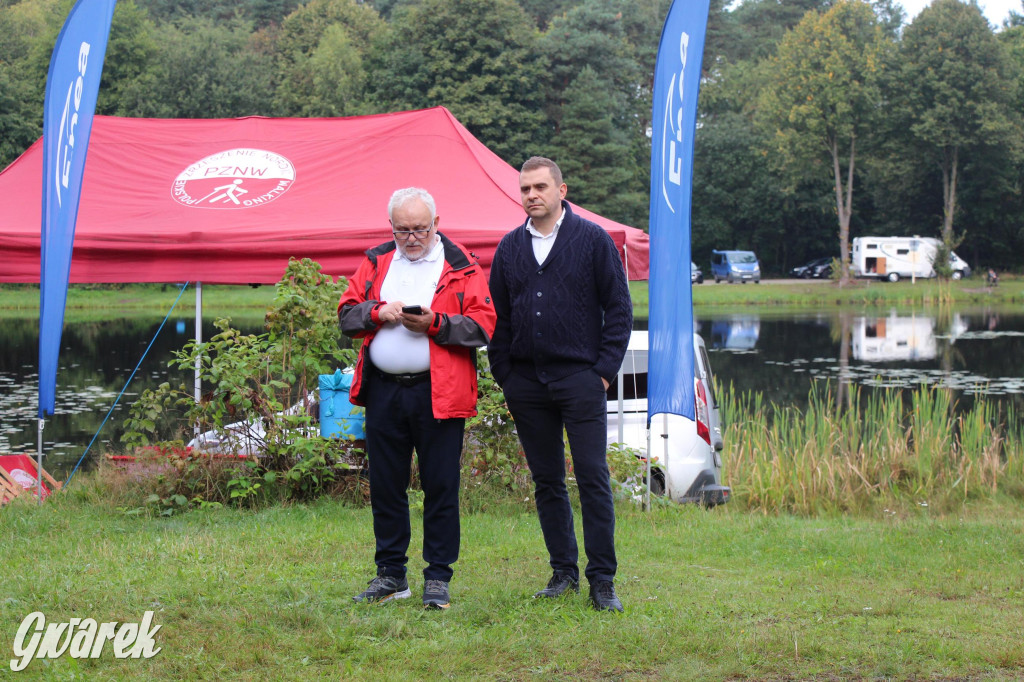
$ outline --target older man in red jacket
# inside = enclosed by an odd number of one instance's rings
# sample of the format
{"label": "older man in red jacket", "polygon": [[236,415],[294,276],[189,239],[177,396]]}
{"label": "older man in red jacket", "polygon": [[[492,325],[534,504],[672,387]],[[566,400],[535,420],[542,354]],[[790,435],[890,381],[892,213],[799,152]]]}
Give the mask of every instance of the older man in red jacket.
{"label": "older man in red jacket", "polygon": [[366,406],[366,434],[377,575],[354,601],[382,602],[411,596],[406,576],[407,552],[411,534],[407,490],[409,484],[412,451],[416,451],[424,496],[423,557],[425,561],[423,603],[427,608],[448,608],[449,586],[460,545],[459,502],[459,473],[465,418],[476,415],[477,387],[475,348],[488,344],[496,319],[485,275],[473,255],[438,232],[439,217],[430,193],[415,187],[396,191],[387,206],[394,239],[371,249],[351,280],[338,308],[340,329],[348,336],[363,339],[351,392],[351,402]]}

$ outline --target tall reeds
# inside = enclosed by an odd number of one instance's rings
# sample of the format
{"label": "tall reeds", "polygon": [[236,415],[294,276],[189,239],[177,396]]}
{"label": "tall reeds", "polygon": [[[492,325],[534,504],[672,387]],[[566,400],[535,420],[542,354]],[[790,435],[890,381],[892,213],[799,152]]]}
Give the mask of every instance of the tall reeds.
{"label": "tall reeds", "polygon": [[863,391],[859,386],[844,387],[844,399],[837,400],[835,384],[816,382],[810,390],[806,410],[767,403],[761,393],[736,393],[730,384],[718,392],[725,427],[724,480],[733,490],[732,499],[738,506],[767,513],[812,514],[851,511],[866,511],[882,505],[892,508],[922,506],[944,511],[969,500],[1001,494],[1024,496],[1024,431],[1013,413],[1000,415],[997,405],[978,396],[969,410],[959,410],[949,389],[924,385],[906,394],[896,387]]}

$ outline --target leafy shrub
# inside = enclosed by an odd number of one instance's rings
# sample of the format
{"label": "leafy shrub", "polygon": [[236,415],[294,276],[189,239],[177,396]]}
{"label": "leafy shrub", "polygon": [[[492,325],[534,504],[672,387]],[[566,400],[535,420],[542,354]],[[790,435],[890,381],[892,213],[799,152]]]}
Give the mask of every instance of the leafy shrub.
{"label": "leafy shrub", "polygon": [[937,245],[932,260],[932,265],[937,277],[941,279],[948,279],[952,276],[953,268],[950,260],[953,252],[962,242],[966,236],[966,232],[956,237],[948,237],[944,236]]}
{"label": "leafy shrub", "polygon": [[632,448],[620,443],[614,443],[608,449],[608,464],[613,484],[613,491],[617,497],[635,501],[642,499],[646,491],[646,460],[642,458],[642,452],[636,448]]}
{"label": "leafy shrub", "polygon": [[[189,341],[170,363],[187,370],[198,365],[202,385],[209,388],[198,403],[190,386],[165,383],[146,392],[132,405],[122,443],[131,450],[157,445],[165,458],[180,475],[165,471],[159,473],[157,498],[173,502],[168,508],[185,507],[204,501],[251,505],[274,499],[309,499],[335,487],[341,473],[359,463],[362,452],[348,443],[320,438],[313,414],[317,376],[354,363],[355,351],[341,348],[335,308],[346,283],[321,273],[320,265],[308,259],[291,260],[277,287],[274,301],[266,316],[266,333],[248,336],[231,327],[228,318],[215,321],[219,332],[205,344]],[[182,451],[184,434],[193,429],[214,434],[198,452]],[[213,454],[257,454],[228,464],[216,463]],[[177,455],[166,457],[167,446]],[[160,441],[169,434],[178,438]]]}
{"label": "leafy shrub", "polygon": [[463,451],[463,477],[478,483],[485,481],[506,490],[518,492],[529,489],[532,484],[524,455],[502,391],[491,375],[486,353],[481,353],[482,362],[478,374],[479,397],[477,404],[478,415],[467,420]]}

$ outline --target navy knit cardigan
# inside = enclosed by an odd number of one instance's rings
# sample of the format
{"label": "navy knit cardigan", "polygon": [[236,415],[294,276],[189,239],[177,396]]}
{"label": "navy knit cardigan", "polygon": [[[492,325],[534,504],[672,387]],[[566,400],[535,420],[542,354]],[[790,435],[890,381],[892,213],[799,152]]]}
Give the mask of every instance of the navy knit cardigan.
{"label": "navy knit cardigan", "polygon": [[537,264],[526,222],[503,237],[495,252],[490,275],[490,288],[498,318],[496,328],[487,350],[493,377],[500,385],[513,371],[534,376],[544,384],[590,368],[611,383],[618,373],[628,342],[632,325],[632,306],[625,272],[613,240],[601,227],[574,214],[566,201],[562,201],[566,214],[551,252],[541,265]]}

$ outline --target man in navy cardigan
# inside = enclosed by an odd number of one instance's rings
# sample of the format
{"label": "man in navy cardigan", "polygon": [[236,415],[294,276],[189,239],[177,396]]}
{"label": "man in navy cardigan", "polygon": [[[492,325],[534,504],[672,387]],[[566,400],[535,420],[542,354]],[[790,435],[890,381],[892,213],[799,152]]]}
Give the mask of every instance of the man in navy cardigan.
{"label": "man in navy cardigan", "polygon": [[538,514],[553,573],[547,587],[533,596],[550,599],[579,588],[578,550],[565,477],[563,428],[568,437],[580,498],[591,605],[600,610],[623,611],[613,584],[617,563],[614,545],[614,507],[606,456],[607,388],[618,373],[626,350],[632,324],[632,306],[623,265],[611,237],[601,227],[574,214],[565,199],[567,189],[558,166],[548,158],[532,157],[522,167],[520,178],[521,200],[529,219],[500,240],[491,266],[490,287],[498,320],[488,351],[492,375],[502,387],[533,477]]}

